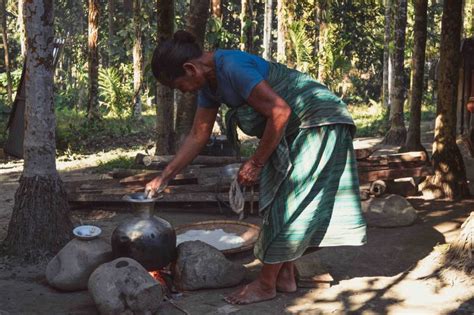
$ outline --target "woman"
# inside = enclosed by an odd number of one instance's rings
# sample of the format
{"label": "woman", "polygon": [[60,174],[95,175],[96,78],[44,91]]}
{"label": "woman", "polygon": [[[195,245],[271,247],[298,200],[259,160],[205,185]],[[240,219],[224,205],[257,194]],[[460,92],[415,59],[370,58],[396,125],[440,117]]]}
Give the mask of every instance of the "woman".
{"label": "woman", "polygon": [[230,108],[226,116],[229,139],[236,141],[235,129],[237,125],[246,133],[260,138],[260,143],[254,154],[241,167],[238,174],[238,182],[243,185],[252,185],[259,182],[259,209],[264,218],[260,235],[255,247],[255,256],[262,261],[263,267],[257,279],[227,297],[226,301],[235,304],[247,304],[275,298],[277,292],[293,292],[297,289],[294,272],[294,263],[307,249],[332,246],[363,245],[365,241],[365,222],[362,218],[356,164],[352,143],[355,127],[345,104],[325,87],[306,75],[276,63],[270,63],[259,57],[239,51],[227,50],[217,50],[213,52],[203,52],[188,32],[180,31],[155,49],[152,61],[153,74],[161,84],[187,92],[198,91],[198,104],[192,129],[173,160],[165,169],[161,175],[147,184],[145,191],[153,193],[191,162],[206,144],[211,133],[220,104],[224,103]]}

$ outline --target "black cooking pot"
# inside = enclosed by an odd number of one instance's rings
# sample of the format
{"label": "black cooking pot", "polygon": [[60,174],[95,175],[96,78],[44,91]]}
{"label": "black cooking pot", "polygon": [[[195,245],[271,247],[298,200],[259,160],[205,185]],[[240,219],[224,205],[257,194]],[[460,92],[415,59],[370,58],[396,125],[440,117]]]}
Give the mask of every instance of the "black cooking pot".
{"label": "black cooking pot", "polygon": [[175,259],[176,253],[176,236],[175,231],[169,222],[153,214],[156,198],[147,199],[143,193],[135,193],[124,197],[124,200],[132,204],[136,217],[120,224],[113,232],[111,241],[113,254],[115,258],[122,257],[128,257],[137,261],[148,270],[156,270],[166,266]]}

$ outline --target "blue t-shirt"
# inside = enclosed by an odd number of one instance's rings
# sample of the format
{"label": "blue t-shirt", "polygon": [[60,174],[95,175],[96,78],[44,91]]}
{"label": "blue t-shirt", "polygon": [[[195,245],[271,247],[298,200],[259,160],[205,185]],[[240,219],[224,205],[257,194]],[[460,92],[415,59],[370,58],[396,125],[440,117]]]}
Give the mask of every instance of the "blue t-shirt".
{"label": "blue t-shirt", "polygon": [[213,93],[208,85],[201,89],[198,94],[198,99],[197,103],[199,107],[212,108],[219,107],[222,102],[231,107],[237,107],[245,103],[254,87],[263,80],[267,78],[269,71],[269,65],[267,61],[260,57],[237,50],[223,50],[219,49],[214,52],[214,57],[217,85],[215,93]]}

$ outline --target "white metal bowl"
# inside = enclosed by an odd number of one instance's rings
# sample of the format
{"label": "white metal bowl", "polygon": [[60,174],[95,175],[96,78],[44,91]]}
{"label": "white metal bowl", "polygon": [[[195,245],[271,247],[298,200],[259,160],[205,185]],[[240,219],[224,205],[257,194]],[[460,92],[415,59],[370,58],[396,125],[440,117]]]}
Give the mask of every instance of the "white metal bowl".
{"label": "white metal bowl", "polygon": [[83,240],[89,240],[97,238],[102,232],[102,231],[99,227],[91,225],[82,225],[73,229],[73,233],[76,238]]}

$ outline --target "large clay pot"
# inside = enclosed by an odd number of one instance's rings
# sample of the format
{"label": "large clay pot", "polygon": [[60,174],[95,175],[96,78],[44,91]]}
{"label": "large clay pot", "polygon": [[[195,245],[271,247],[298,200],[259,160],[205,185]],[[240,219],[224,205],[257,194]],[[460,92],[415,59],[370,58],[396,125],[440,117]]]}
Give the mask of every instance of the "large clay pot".
{"label": "large clay pot", "polygon": [[137,261],[148,270],[156,270],[166,266],[175,259],[176,253],[176,236],[175,231],[169,222],[157,216],[153,215],[156,198],[147,199],[142,192],[124,196],[124,200],[130,202],[136,215],[135,217],[120,224],[113,232],[111,241],[112,249],[115,258],[122,257],[128,257]]}

